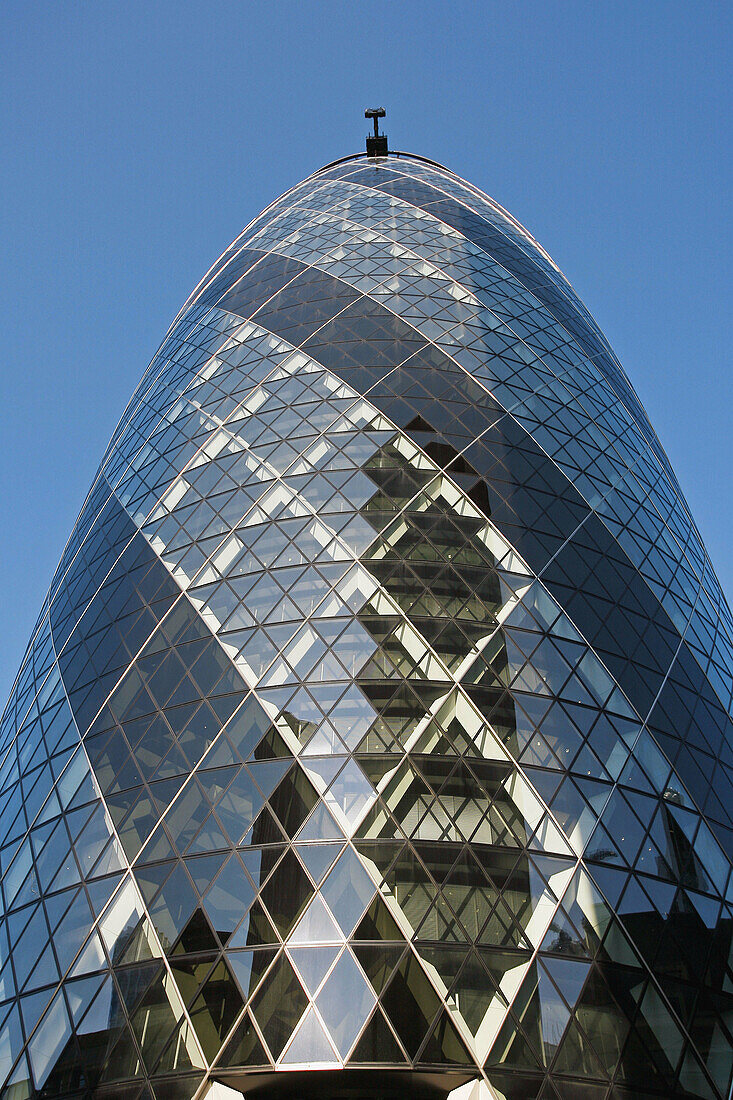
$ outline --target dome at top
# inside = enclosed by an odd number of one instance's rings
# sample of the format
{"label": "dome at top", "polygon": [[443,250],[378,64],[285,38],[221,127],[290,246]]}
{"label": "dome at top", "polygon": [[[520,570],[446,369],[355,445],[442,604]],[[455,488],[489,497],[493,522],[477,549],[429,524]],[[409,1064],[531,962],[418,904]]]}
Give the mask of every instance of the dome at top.
{"label": "dome at top", "polygon": [[393,154],[339,160],[292,188],[249,224],[201,281],[169,329],[114,433],[48,592],[0,727],[0,1085],[8,1099],[193,1100],[230,1089],[250,1097],[458,1097],[506,1100],[728,1099],[733,1071],[733,780],[731,615],[664,450],[609,343],[548,254],[505,209],[446,169],[417,156]]}

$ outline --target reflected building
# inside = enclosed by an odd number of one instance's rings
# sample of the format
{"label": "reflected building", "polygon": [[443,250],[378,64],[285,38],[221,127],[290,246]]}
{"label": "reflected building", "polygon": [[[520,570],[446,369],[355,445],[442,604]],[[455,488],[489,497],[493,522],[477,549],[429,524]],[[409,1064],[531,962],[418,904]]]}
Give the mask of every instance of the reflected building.
{"label": "reflected building", "polygon": [[547,253],[503,208],[444,168],[414,155],[352,156],[319,171],[275,201],[225,251],[177,316],[116,429],[50,587],[0,727],[0,1080],[3,1098],[174,1100],[225,1096],[498,1100],[727,1099],[733,1070],[731,615],[666,455],[609,344]]}

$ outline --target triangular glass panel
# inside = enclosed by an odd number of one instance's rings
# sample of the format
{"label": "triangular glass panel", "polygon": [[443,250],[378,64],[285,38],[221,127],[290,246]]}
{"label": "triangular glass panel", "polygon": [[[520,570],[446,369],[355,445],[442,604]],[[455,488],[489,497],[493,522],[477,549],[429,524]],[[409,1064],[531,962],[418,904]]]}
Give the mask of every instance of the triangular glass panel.
{"label": "triangular glass panel", "polygon": [[68,983],[65,986],[71,1012],[72,1022],[76,1025],[89,1007],[101,985],[105,979],[105,975],[102,974]]}
{"label": "triangular glass panel", "polygon": [[397,945],[353,945],[354,953],[377,995],[381,995],[395,969],[404,955],[405,944]]}
{"label": "triangular glass panel", "polygon": [[564,1034],[553,1067],[555,1072],[574,1076],[596,1078],[608,1077],[594,1053],[593,1048],[575,1019],[573,1019]]}
{"label": "triangular glass panel", "polygon": [[295,928],[289,936],[289,943],[294,945],[301,944],[319,944],[338,943],[343,941],[344,936],[328,911],[319,894],[313,896]]}
{"label": "triangular glass panel", "polygon": [[400,941],[404,938],[401,931],[383,899],[377,894],[371,903],[352,936],[355,940],[380,942],[394,940]]}
{"label": "triangular glass panel", "polygon": [[323,844],[296,844],[294,847],[317,886],[318,885],[344,846],[338,843],[325,843]]}
{"label": "triangular glass panel", "polygon": [[231,949],[277,944],[279,939],[260,901],[256,900],[238,927],[227,942],[227,949]]}
{"label": "triangular glass panel", "polygon": [[219,944],[212,931],[203,909],[197,908],[192,914],[178,939],[169,954],[176,956],[182,954],[205,952],[219,952]]}
{"label": "triangular glass panel", "polygon": [[380,1008],[378,1006],[364,1029],[355,1049],[350,1056],[349,1062],[355,1064],[366,1064],[403,1063],[405,1058]]}
{"label": "triangular glass panel", "polygon": [[292,758],[284,758],[258,762],[253,761],[248,764],[249,770],[266,799],[270,796],[282,779],[285,773],[292,764]]}
{"label": "triangular glass panel", "polygon": [[276,948],[259,948],[255,950],[245,950],[227,951],[225,957],[230,970],[234,975],[246,1001],[252,994],[276,953]]}
{"label": "triangular glass panel", "polygon": [[509,1067],[514,1067],[523,1071],[539,1070],[543,1068],[531,1044],[513,1016],[509,1014],[501,1028],[491,1048],[485,1067],[488,1073],[490,1067],[503,1065]]}
{"label": "triangular glass panel", "polygon": [[308,1067],[326,1065],[340,1065],[339,1060],[328,1038],[323,1025],[312,1006],[307,1011],[300,1024],[290,1045],[283,1055],[282,1060],[282,1065],[307,1065]]}
{"label": "triangular glass panel", "polygon": [[290,957],[300,976],[307,991],[313,996],[333,963],[340,949],[338,945],[319,947],[291,947],[289,951]]}
{"label": "triangular glass panel", "polygon": [[267,1066],[271,1064],[269,1057],[266,1053],[248,1012],[244,1016],[237,1026],[226,1047],[217,1061],[217,1065],[224,1067],[232,1067]]}
{"label": "triangular glass panel", "polygon": [[214,879],[228,857],[226,850],[210,855],[201,855],[194,857],[185,857],[184,862],[199,894],[203,894]]}
{"label": "triangular glass panel", "polygon": [[418,1057],[419,1062],[474,1066],[474,1060],[460,1036],[447,1011],[443,1010],[440,1015],[426,1043],[423,1047]]}
{"label": "triangular glass panel", "polygon": [[358,1035],[373,1009],[376,997],[348,948],[341,955],[316,1000],[316,1005],[342,1058],[346,1058]]}

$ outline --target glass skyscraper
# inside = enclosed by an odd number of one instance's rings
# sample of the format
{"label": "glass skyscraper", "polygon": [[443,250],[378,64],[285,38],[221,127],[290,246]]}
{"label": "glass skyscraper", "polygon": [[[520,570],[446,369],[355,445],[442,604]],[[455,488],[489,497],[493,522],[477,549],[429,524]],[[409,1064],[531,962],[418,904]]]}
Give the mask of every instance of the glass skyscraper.
{"label": "glass skyscraper", "polygon": [[547,253],[503,208],[444,168],[414,155],[353,156],[322,169],[272,203],[224,252],[177,316],[117,426],[48,592],[0,726],[0,1084],[5,1098],[175,1100],[243,1094],[249,1098],[494,1098],[498,1100],[729,1099],[733,1066],[733,763],[731,615],[666,455],[608,342]]}

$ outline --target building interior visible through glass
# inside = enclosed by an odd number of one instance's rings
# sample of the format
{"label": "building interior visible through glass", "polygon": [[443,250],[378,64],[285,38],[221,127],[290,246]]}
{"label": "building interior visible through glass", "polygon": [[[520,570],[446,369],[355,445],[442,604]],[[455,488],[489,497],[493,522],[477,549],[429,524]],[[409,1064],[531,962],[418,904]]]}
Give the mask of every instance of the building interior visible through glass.
{"label": "building interior visible through glass", "polygon": [[51,584],[0,727],[0,1078],[3,1100],[150,1100],[447,1097],[463,1100],[729,1100],[733,1067],[733,776],[731,614],[667,457],[610,346],[551,258],[503,208],[444,168],[414,155],[353,156],[320,170],[270,205],[225,251],[175,319],[118,425]]}

